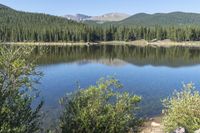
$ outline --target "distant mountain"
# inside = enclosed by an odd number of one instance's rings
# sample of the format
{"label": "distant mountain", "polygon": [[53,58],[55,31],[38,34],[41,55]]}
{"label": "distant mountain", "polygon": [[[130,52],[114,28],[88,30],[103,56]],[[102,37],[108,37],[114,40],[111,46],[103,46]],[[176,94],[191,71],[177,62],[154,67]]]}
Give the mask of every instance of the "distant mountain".
{"label": "distant mountain", "polygon": [[90,19],[90,20],[99,21],[120,21],[125,19],[129,17],[130,15],[123,13],[107,13],[109,14],[105,14],[100,16],[95,16]]}
{"label": "distant mountain", "polygon": [[105,14],[100,16],[90,16],[82,14],[70,15],[65,15],[64,17],[71,20],[80,21],[94,21],[101,22],[105,22],[109,21],[107,22],[114,21],[120,21],[129,17],[130,15],[123,13],[107,13],[109,14]]}
{"label": "distant mountain", "polygon": [[77,14],[75,15],[65,15],[64,17],[70,20],[78,21],[82,21],[87,20],[91,18],[92,17],[87,15],[81,14]]}
{"label": "distant mountain", "polygon": [[159,25],[163,26],[170,25],[187,25],[196,24],[200,25],[200,14],[194,13],[177,12],[173,12],[171,13],[162,13],[150,14],[142,13],[136,14],[125,19],[119,22],[118,23],[118,24],[123,25],[135,25],[148,26]]}

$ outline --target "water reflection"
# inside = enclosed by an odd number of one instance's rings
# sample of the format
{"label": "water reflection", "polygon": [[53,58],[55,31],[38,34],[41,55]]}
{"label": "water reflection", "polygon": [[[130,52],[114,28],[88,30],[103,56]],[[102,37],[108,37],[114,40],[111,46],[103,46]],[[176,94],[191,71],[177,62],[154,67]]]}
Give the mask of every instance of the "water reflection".
{"label": "water reflection", "polygon": [[37,59],[38,69],[44,73],[44,75],[39,86],[41,93],[41,97],[44,97],[45,103],[44,107],[48,112],[48,116],[46,120],[51,122],[55,120],[58,116],[59,107],[58,100],[65,95],[65,93],[74,91],[78,81],[80,86],[84,88],[96,82],[100,78],[109,75],[114,75],[121,81],[124,86],[123,91],[127,91],[142,96],[141,111],[138,115],[143,116],[152,116],[160,114],[162,109],[161,103],[161,99],[165,98],[171,94],[176,89],[180,89],[183,83],[194,82],[197,88],[200,88],[200,49],[176,47],[166,48],[141,47],[113,45],[107,46],[40,46],[34,47],[33,55],[31,60]]}
{"label": "water reflection", "polygon": [[149,47],[142,47],[128,46],[110,45],[108,46],[53,46],[48,46],[50,47],[44,46],[36,47],[34,52],[36,56],[37,55],[42,54],[38,61],[39,64],[43,65],[61,63],[71,63],[75,62],[81,65],[93,62],[109,65],[113,65],[117,66],[119,65],[123,65],[127,63],[133,64],[139,66],[149,65],[158,66],[164,66],[175,67],[188,66],[198,64],[200,63],[200,49],[190,48],[173,47],[169,48],[165,48],[155,47],[157,48]]}
{"label": "water reflection", "polygon": [[[105,46],[64,46],[36,47],[34,51],[35,56],[42,55],[38,60],[38,64],[41,66],[46,66],[42,70],[46,73],[46,77],[52,77],[47,82],[50,84],[46,87],[49,92],[54,92],[52,86],[59,87],[60,90],[55,90],[60,92],[56,97],[55,94],[50,96],[58,99],[62,94],[66,92],[65,82],[70,82],[67,92],[73,91],[75,82],[79,81],[82,86],[86,87],[91,84],[94,84],[97,79],[106,75],[116,75],[122,82],[129,92],[133,92],[139,95],[143,96],[142,107],[143,111],[139,114],[149,116],[160,113],[162,108],[160,100],[170,95],[173,90],[181,87],[181,82],[188,82],[192,81],[198,83],[199,76],[198,75],[199,66],[193,68],[193,66],[200,64],[200,49],[176,47],[167,48],[157,47],[142,47],[113,45]],[[55,83],[49,83],[55,79],[63,80]],[[51,65],[55,64],[55,66]]]}

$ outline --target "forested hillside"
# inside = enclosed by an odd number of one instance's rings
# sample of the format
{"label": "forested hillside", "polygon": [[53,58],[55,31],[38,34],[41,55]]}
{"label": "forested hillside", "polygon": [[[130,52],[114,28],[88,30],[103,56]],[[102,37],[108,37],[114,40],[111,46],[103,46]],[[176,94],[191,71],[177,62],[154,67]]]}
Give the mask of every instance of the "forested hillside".
{"label": "forested hillside", "polygon": [[83,24],[68,20],[60,17],[52,16],[44,14],[29,13],[16,11],[8,8],[4,8],[4,6],[0,7],[0,40],[3,41],[57,41],[61,40],[72,41],[76,40],[78,41],[84,38],[85,33],[87,32],[86,30],[86,26]]}
{"label": "forested hillside", "polygon": [[11,9],[10,7],[0,4],[0,8],[4,8]]}
{"label": "forested hillside", "polygon": [[[191,20],[186,23],[191,23],[193,24],[175,25],[167,25],[162,24],[160,20],[168,20],[168,18],[163,17],[159,17],[159,13],[157,16],[158,20],[151,18],[152,22],[147,20],[146,23],[155,23],[155,25],[142,25],[143,19],[145,19],[146,14],[139,14],[135,16],[133,21],[131,18],[124,20],[124,22],[128,21],[134,23],[130,25],[118,25],[110,23],[105,25],[85,24],[65,19],[65,18],[49,15],[43,14],[22,12],[14,10],[5,6],[1,5],[0,8],[0,41],[3,42],[57,42],[87,42],[110,41],[130,41],[142,39],[149,40],[158,39],[156,40],[170,39],[176,41],[200,41],[200,27],[198,24],[198,19],[193,20],[194,16],[190,16]],[[178,15],[181,21],[182,15]],[[141,22],[141,25],[137,24]],[[158,21],[160,24],[156,23]],[[197,23],[195,24],[191,22]],[[200,23],[200,16],[199,21]]]}
{"label": "forested hillside", "polygon": [[136,14],[126,19],[125,19],[118,23],[118,24],[127,25],[132,25],[149,26],[159,25],[166,26],[175,26],[192,25],[199,25],[200,27],[200,14],[194,13],[175,12],[174,12],[170,13],[162,13],[150,14],[142,13]]}

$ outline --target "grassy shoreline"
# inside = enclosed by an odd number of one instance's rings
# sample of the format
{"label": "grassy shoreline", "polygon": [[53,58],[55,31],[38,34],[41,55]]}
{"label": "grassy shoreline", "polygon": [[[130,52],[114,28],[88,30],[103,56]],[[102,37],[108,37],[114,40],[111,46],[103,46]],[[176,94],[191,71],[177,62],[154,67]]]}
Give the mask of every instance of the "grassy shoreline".
{"label": "grassy shoreline", "polygon": [[1,42],[0,44],[13,45],[21,45],[38,46],[51,46],[49,45],[56,46],[83,46],[100,45],[128,45],[144,47],[146,46],[155,47],[165,47],[165,48],[177,46],[180,47],[189,47],[200,48],[200,41],[193,41],[177,42],[168,40],[164,40],[160,41],[149,42],[145,40],[138,40],[134,41],[128,41],[130,42],[122,41],[113,41],[95,42]]}

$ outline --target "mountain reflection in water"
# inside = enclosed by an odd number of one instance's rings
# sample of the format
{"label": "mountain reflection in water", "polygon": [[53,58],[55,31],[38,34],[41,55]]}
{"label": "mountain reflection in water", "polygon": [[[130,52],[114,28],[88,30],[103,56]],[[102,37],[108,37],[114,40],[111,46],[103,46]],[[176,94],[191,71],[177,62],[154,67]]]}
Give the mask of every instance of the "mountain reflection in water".
{"label": "mountain reflection in water", "polygon": [[35,47],[35,51],[34,52],[36,56],[42,54],[38,61],[38,64],[43,65],[61,63],[71,63],[86,64],[90,62],[95,62],[104,64],[109,65],[123,65],[127,63],[133,64],[139,66],[151,65],[154,66],[160,66],[177,67],[195,65],[200,63],[200,49],[194,48],[173,47],[169,48],[165,48],[155,47],[157,48],[149,47],[137,47],[133,46],[109,45],[97,46],[95,45],[93,46],[39,46]]}

